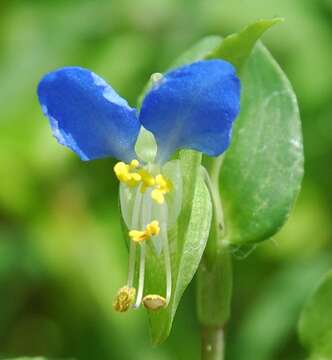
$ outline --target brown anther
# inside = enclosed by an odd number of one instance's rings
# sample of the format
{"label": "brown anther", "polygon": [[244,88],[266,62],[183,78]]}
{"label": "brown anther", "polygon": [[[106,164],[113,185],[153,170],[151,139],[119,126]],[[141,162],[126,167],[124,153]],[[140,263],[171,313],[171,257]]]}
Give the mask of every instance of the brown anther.
{"label": "brown anther", "polygon": [[125,312],[129,310],[135,299],[136,293],[136,289],[132,287],[124,286],[118,290],[118,292],[113,303],[113,308],[118,312]]}
{"label": "brown anther", "polygon": [[145,308],[149,310],[156,311],[157,311],[165,307],[166,303],[166,299],[163,297],[159,295],[146,295],[143,299],[142,301]]}

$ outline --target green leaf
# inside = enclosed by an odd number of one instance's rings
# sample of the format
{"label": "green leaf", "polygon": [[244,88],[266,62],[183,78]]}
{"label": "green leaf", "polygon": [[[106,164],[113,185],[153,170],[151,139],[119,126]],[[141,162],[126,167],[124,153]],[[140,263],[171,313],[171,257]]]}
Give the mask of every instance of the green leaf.
{"label": "green leaf", "polygon": [[312,360],[328,360],[332,358],[332,277],[332,269],[323,278],[318,287],[304,307],[299,320],[299,335],[302,343],[312,354],[310,358]]}
{"label": "green leaf", "polygon": [[[198,267],[207,242],[212,214],[212,207],[209,193],[205,185],[200,165],[201,155],[196,152],[188,150],[184,150],[180,152],[180,159],[183,177],[183,196],[182,209],[176,226],[169,231],[169,242],[171,254],[172,272],[172,295],[170,303],[167,308],[156,312],[149,311],[149,317],[153,342],[154,344],[158,344],[164,341],[169,334],[177,307],[184,291],[192,279]],[[165,266],[162,257],[156,256],[154,252],[150,250],[147,255],[147,265],[145,294],[165,294]]]}
{"label": "green leaf", "polygon": [[303,148],[298,104],[292,88],[287,78],[270,54],[263,46],[256,47],[243,70],[241,77],[242,83],[242,99],[240,116],[235,122],[231,146],[226,153],[221,172],[221,189],[224,211],[225,232],[223,236],[224,244],[243,245],[256,243],[269,238],[279,230],[286,220],[299,191],[303,175]]}
{"label": "green leaf", "polygon": [[222,42],[222,37],[218,36],[207,36],[199,41],[188,50],[178,57],[172,64],[170,68],[174,68],[178,67],[195,62],[196,61],[203,60],[216,51],[220,46]]}
{"label": "green leaf", "polygon": [[238,70],[240,70],[250,55],[252,50],[256,43],[265,32],[274,25],[279,23],[284,20],[281,18],[276,18],[272,19],[263,19],[256,22],[250,25],[240,32],[227,36],[216,49],[208,54],[206,58],[220,58],[228,61],[234,65]]}

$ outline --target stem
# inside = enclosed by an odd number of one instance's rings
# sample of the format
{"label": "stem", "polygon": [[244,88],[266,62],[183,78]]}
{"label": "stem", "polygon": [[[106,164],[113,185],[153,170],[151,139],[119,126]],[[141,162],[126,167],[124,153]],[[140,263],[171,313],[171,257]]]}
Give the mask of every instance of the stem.
{"label": "stem", "polygon": [[222,328],[204,327],[202,329],[202,344],[201,355],[202,359],[207,360],[224,360],[224,333]]}
{"label": "stem", "polygon": [[222,162],[222,158],[212,159],[205,158],[204,165],[207,171],[206,174],[205,182],[210,194],[213,205],[213,214],[211,228],[206,248],[198,271],[197,280],[197,311],[202,330],[202,360],[220,360],[224,359],[224,345],[223,328],[230,315],[230,307],[232,291],[232,270],[231,255],[228,249],[223,245],[222,240],[224,228],[223,212],[219,188],[219,175]]}

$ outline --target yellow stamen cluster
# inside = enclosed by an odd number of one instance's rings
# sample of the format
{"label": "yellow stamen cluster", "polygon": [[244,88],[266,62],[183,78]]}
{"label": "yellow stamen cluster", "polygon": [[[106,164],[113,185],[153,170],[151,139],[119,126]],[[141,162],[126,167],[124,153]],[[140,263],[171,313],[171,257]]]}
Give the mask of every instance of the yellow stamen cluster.
{"label": "yellow stamen cluster", "polygon": [[149,239],[153,236],[158,235],[160,231],[159,222],[155,220],[150,223],[146,226],[145,230],[141,231],[137,230],[133,230],[129,231],[129,235],[132,241],[137,242],[141,242],[145,241]]}
{"label": "yellow stamen cluster", "polygon": [[148,189],[146,188],[153,187],[155,184],[155,179],[147,170],[143,169],[141,169],[139,173],[141,176],[142,181],[141,192],[143,193]]}
{"label": "yellow stamen cluster", "polygon": [[136,170],[139,166],[139,162],[136,160],[132,160],[130,164],[126,164],[123,162],[118,162],[114,167],[114,171],[119,181],[124,183],[130,187],[134,187],[140,183],[142,179],[141,175],[137,172],[133,172],[133,170]]}
{"label": "yellow stamen cluster", "polygon": [[140,163],[136,160],[132,160],[130,164],[126,164],[123,162],[119,162],[114,166],[114,170],[117,177],[119,181],[124,183],[130,187],[135,187],[141,183],[141,192],[143,193],[149,188],[153,188],[151,195],[152,199],[159,204],[163,204],[165,200],[165,195],[172,190],[172,184],[170,180],[166,179],[163,175],[159,174],[155,177],[151,175],[148,171],[142,168],[138,170]]}
{"label": "yellow stamen cluster", "polygon": [[155,177],[155,187],[151,194],[152,199],[156,201],[159,204],[163,204],[165,200],[164,195],[172,190],[172,184],[170,180],[166,179],[160,174]]}
{"label": "yellow stamen cluster", "polygon": [[121,288],[120,288],[117,294],[113,303],[113,308],[118,312],[125,312],[129,310],[135,299],[136,293],[136,289],[131,287],[125,286]]}

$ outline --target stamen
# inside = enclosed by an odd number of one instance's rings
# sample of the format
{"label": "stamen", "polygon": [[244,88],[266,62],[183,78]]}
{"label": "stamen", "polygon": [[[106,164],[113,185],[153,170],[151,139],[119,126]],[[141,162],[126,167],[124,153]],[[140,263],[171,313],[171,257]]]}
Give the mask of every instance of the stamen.
{"label": "stamen", "polygon": [[166,299],[159,295],[146,295],[143,299],[142,301],[145,308],[149,310],[157,311],[166,306]]}
{"label": "stamen", "polygon": [[159,174],[155,177],[155,189],[151,192],[151,196],[153,200],[154,200],[159,204],[163,204],[165,200],[164,195],[172,190],[172,184],[170,180],[163,177],[163,175]]}
{"label": "stamen", "polygon": [[142,301],[144,287],[145,269],[145,244],[143,243],[140,248],[141,249],[140,258],[139,277],[138,289],[137,296],[135,303],[133,306],[134,308],[138,308],[140,305]]}
{"label": "stamen", "polygon": [[158,235],[160,231],[159,222],[155,220],[154,220],[146,226],[145,230],[141,231],[137,230],[133,230],[129,231],[129,235],[132,241],[141,243],[149,239],[153,236]]}
{"label": "stamen", "polygon": [[151,198],[159,204],[163,204],[165,199],[164,200],[164,195],[161,190],[157,189],[154,189],[151,193]]}
{"label": "stamen", "polygon": [[130,164],[129,165],[124,163],[125,162],[118,162],[114,167],[114,171],[119,181],[124,183],[130,187],[134,187],[134,186],[138,185],[141,180],[141,175],[137,172],[130,172],[135,169],[139,166],[139,162],[136,160],[132,160]]}
{"label": "stamen", "polygon": [[[135,269],[136,253],[136,243],[132,241],[130,243],[129,257],[128,276],[128,287],[132,287],[133,285]],[[142,195],[139,189],[137,189],[133,208],[131,226],[133,228],[137,227],[139,222],[139,213],[141,208],[142,196]]]}
{"label": "stamen", "polygon": [[153,176],[146,170],[145,169],[141,169],[139,172],[139,173],[141,177],[142,182],[141,191],[143,194],[147,189],[147,188],[151,187],[155,185],[155,180]]}
{"label": "stamen", "polygon": [[[145,231],[149,234],[153,234],[156,230],[159,234],[159,224],[156,220],[156,222],[149,223],[151,216],[151,206],[152,204],[147,194],[143,195],[142,209],[141,226],[147,226]],[[141,304],[143,296],[144,287],[145,273],[145,261],[146,249],[144,241],[140,247],[141,252],[140,255],[139,280],[138,278],[138,290],[136,299],[135,303],[133,307],[138,308]],[[152,223],[152,228],[150,227]]]}
{"label": "stamen", "polygon": [[116,311],[121,312],[126,312],[130,308],[134,301],[136,293],[136,289],[131,287],[125,286],[121,288],[120,288],[117,294],[113,303],[113,307]]}
{"label": "stamen", "polygon": [[139,161],[135,159],[134,159],[130,162],[129,167],[131,169],[135,169],[139,167]]}
{"label": "stamen", "polygon": [[161,229],[161,236],[163,243],[163,251],[165,267],[166,279],[166,304],[165,304],[167,307],[170,301],[172,288],[172,277],[171,260],[170,256],[168,239],[167,228],[167,223],[168,223],[167,219],[168,217],[167,208],[166,206],[162,208],[162,215],[163,223]]}

